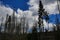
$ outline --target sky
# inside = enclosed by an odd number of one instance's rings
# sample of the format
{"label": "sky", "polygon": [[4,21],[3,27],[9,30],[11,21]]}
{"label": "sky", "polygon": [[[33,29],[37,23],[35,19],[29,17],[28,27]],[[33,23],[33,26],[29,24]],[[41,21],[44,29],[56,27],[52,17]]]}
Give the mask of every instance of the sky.
{"label": "sky", "polygon": [[15,10],[17,10],[19,8],[22,10],[28,10],[29,6],[27,3],[29,0],[2,0],[0,1],[4,4],[2,5],[8,6]]}
{"label": "sky", "polygon": [[[15,10],[15,14],[18,18],[23,16],[24,15],[28,18],[30,27],[31,28],[34,22],[34,20],[38,21],[38,14],[39,4],[39,0],[0,0],[0,21],[1,23],[1,18],[3,15],[4,19],[5,22],[6,14],[12,15],[13,11],[14,10]],[[55,21],[56,15],[57,14],[58,16],[59,22],[60,20],[59,16],[60,17],[57,6],[57,1],[55,0],[41,0],[43,4],[45,11],[47,11],[49,14],[49,19],[50,17],[49,22],[49,26],[52,27],[53,25],[54,24],[55,24],[56,19]],[[44,23],[45,28],[47,25],[46,21],[44,20],[43,19]]]}

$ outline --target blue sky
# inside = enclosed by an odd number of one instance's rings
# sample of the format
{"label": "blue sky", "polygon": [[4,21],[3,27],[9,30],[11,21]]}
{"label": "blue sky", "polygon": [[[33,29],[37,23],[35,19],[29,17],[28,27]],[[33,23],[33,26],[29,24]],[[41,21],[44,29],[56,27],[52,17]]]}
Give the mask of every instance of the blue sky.
{"label": "blue sky", "polygon": [[[51,23],[56,24],[56,20],[58,19],[60,23],[60,17],[59,19],[60,15],[60,14],[50,14],[48,17],[48,23]],[[45,16],[42,18],[46,20],[46,17]]]}
{"label": "blue sky", "polygon": [[[49,19],[48,19],[48,23],[53,23],[53,24],[57,24],[60,23],[60,14],[51,14],[48,16]],[[44,18],[46,20],[44,15]],[[57,19],[59,20],[57,21]],[[59,22],[57,23],[57,22]]]}
{"label": "blue sky", "polygon": [[49,18],[49,23],[50,23],[56,24],[57,22],[57,18],[59,23],[60,23],[60,14],[54,14],[56,15],[52,14],[50,15],[49,16],[50,20]]}
{"label": "blue sky", "polygon": [[26,3],[30,0],[0,0],[3,4],[3,5],[7,6],[7,5],[13,9],[16,10],[19,8],[22,10],[28,10],[29,9],[29,5]]}

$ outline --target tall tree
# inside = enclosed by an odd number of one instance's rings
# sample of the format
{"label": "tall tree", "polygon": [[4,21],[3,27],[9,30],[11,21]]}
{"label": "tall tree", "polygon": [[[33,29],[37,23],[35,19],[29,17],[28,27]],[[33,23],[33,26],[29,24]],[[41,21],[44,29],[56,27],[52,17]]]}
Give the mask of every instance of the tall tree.
{"label": "tall tree", "polygon": [[37,29],[37,25],[38,24],[34,23],[32,31],[32,40],[38,40]]}
{"label": "tall tree", "polygon": [[43,27],[42,29],[43,25],[43,17],[45,16],[46,17],[46,21],[48,21],[49,17],[48,18],[48,14],[43,7],[42,1],[40,0],[39,3],[39,9],[38,13],[39,11],[38,15],[39,15],[38,19],[39,21],[38,22],[40,30],[41,33],[43,29]]}
{"label": "tall tree", "polygon": [[8,21],[8,25],[7,30],[8,28],[8,33],[10,33],[11,23],[11,16],[9,16]]}
{"label": "tall tree", "polygon": [[15,28],[15,12],[14,10],[12,15],[11,22],[11,33],[14,32]]}
{"label": "tall tree", "polygon": [[57,0],[57,5],[59,13],[60,15],[60,0]]}
{"label": "tall tree", "polygon": [[60,26],[58,25],[60,25],[59,20],[57,14],[56,15],[56,25],[58,32],[60,30]]}
{"label": "tall tree", "polygon": [[44,13],[42,12],[44,12],[43,5],[41,1],[41,0],[39,2],[39,12],[38,10],[39,14],[38,12],[39,16],[38,19],[39,21],[38,22],[40,30],[40,33],[42,31],[41,28],[43,25],[43,17],[42,17]]}
{"label": "tall tree", "polygon": [[7,31],[8,23],[8,15],[7,13],[6,18],[4,30],[5,33]]}

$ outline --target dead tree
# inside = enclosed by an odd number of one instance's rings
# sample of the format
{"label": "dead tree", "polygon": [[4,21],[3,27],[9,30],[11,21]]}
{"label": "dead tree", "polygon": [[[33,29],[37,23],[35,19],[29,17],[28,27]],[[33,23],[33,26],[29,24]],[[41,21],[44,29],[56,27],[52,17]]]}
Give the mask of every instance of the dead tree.
{"label": "dead tree", "polygon": [[9,30],[7,30],[9,34],[10,33],[11,23],[11,16],[9,16],[8,20],[8,24],[6,25],[8,25],[7,29]]}
{"label": "dead tree", "polygon": [[6,18],[4,30],[5,34],[6,33],[8,25],[8,15],[7,13]]}
{"label": "dead tree", "polygon": [[1,20],[0,31],[1,32],[3,26],[3,22],[4,18],[2,16]]}
{"label": "dead tree", "polygon": [[38,40],[37,30],[37,26],[36,23],[34,23],[32,31],[32,36],[31,40]]}
{"label": "dead tree", "polygon": [[57,5],[59,13],[60,15],[60,0],[57,0]]}
{"label": "dead tree", "polygon": [[15,29],[15,12],[14,10],[12,15],[11,22],[11,33],[13,33]]}

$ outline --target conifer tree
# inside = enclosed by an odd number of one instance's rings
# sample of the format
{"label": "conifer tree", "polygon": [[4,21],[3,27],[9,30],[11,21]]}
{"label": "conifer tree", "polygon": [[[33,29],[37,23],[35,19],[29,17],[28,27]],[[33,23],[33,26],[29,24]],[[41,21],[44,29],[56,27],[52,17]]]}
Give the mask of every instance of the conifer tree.
{"label": "conifer tree", "polygon": [[42,18],[44,10],[43,8],[43,4],[42,4],[41,0],[39,2],[39,9],[38,13],[39,11],[38,16],[39,14],[38,20],[40,21],[38,21],[40,32],[42,31],[41,28],[43,24],[43,18]]}

